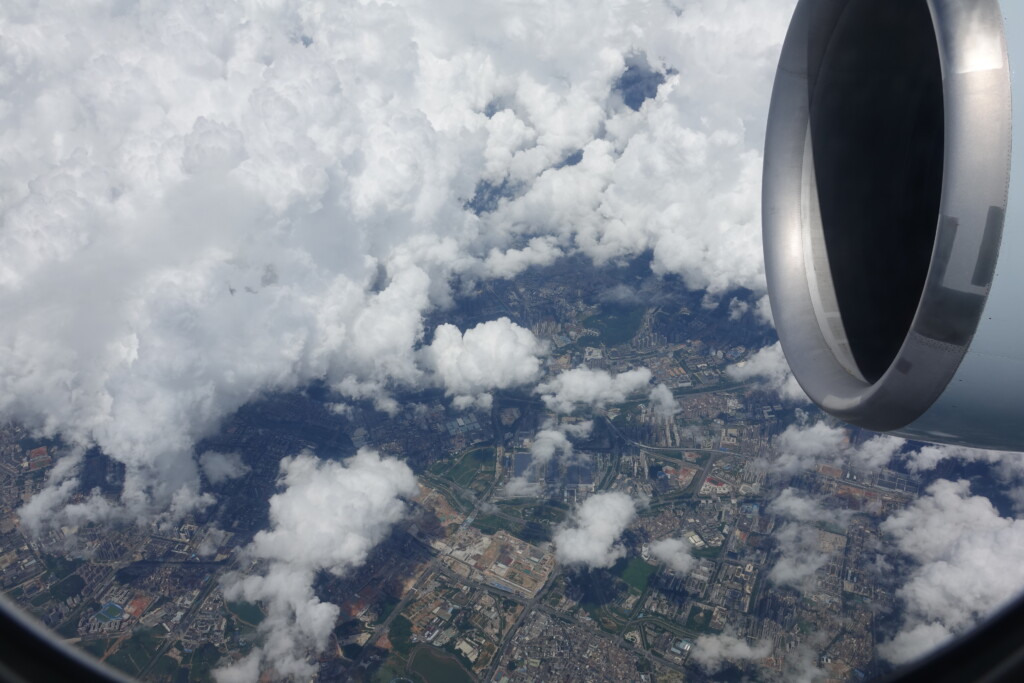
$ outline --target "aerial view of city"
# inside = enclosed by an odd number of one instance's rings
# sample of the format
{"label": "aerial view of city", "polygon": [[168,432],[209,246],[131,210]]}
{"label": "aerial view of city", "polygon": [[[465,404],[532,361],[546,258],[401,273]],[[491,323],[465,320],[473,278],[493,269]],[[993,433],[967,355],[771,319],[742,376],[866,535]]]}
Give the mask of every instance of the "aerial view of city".
{"label": "aerial view of city", "polygon": [[[293,639],[296,618],[269,596],[254,600],[238,575],[270,576],[285,559],[253,550],[273,517],[283,474],[307,452],[337,464],[357,453],[401,458],[416,475],[403,492],[403,513],[357,568],[309,574],[308,599],[336,606],[333,621],[318,640],[303,641],[317,680],[535,681],[540,680],[728,680],[739,678],[866,681],[889,667],[879,653],[902,625],[897,551],[890,547],[896,520],[938,493],[898,455],[910,445],[835,425],[761,376],[747,377],[743,370],[772,341],[770,328],[742,311],[745,293],[711,306],[677,281],[649,276],[646,262],[599,268],[579,258],[482,287],[444,315],[462,329],[502,317],[534,332],[550,349],[545,377],[588,372],[598,379],[577,400],[542,381],[536,391],[496,391],[488,407],[455,408],[441,389],[402,396],[402,409],[391,415],[360,403],[338,410],[332,394],[321,387],[271,395],[239,410],[197,448],[218,501],[172,525],[98,522],[50,528],[41,537],[19,530],[19,508],[40,490],[64,449],[12,424],[3,430],[2,581],[7,594],[69,641],[133,676],[149,681],[208,680],[267,641]],[[80,487],[68,506],[119,490],[124,470],[98,452],[86,453]],[[302,512],[332,518],[314,505]]]}
{"label": "aerial view of city", "polygon": [[[150,682],[371,681],[380,683],[762,681],[858,683],[883,677],[973,629],[1024,589],[1024,460],[1019,454],[923,443],[850,426],[816,408],[792,373],[775,326],[761,239],[766,122],[774,75],[796,0],[337,2],[290,0],[158,3],[100,0],[85,3],[3,2],[0,12],[0,584],[0,610],[27,614],[56,639],[132,679]],[[970,302],[976,304],[996,258],[988,254],[974,269]],[[12,647],[0,637],[0,675]]]}

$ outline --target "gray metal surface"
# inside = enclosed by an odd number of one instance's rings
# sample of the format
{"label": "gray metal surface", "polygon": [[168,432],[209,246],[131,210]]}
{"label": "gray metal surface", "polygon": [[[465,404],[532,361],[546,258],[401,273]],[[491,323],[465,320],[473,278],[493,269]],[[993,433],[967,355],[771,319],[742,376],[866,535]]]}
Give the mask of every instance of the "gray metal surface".
{"label": "gray metal surface", "polygon": [[[810,125],[810,99],[820,84],[822,61],[853,0],[803,0],[798,4],[783,51],[773,93],[766,143],[763,197],[765,257],[773,312],[784,351],[798,381],[811,398],[829,412],[852,423],[881,431],[898,431],[918,438],[1008,448],[1021,447],[1021,429],[1008,430],[1024,399],[1024,344],[1019,327],[1021,306],[1013,300],[1024,295],[1020,266],[1005,258],[997,264],[1007,200],[1011,139],[1011,85],[1001,13],[997,0],[928,0],[941,66],[944,119],[942,189],[930,265],[910,328],[884,373],[870,381],[857,365],[841,318],[823,237]],[[1021,235],[1007,235],[1004,251],[1024,257]],[[1011,203],[1007,225],[1022,225],[1024,213]],[[1016,405],[989,410],[993,399]],[[992,285],[996,293],[985,307]]]}
{"label": "gray metal surface", "polygon": [[[934,405],[916,421],[900,431],[914,438],[1007,450],[1024,450],[1024,143],[1017,141],[1012,150],[1010,185],[1002,243],[990,293],[981,321],[965,356],[948,388]],[[1002,6],[1006,35],[1010,36],[1008,47],[1015,105],[1012,117],[1013,128],[1020,136],[1024,128],[1024,4],[1015,0],[1004,0]]]}

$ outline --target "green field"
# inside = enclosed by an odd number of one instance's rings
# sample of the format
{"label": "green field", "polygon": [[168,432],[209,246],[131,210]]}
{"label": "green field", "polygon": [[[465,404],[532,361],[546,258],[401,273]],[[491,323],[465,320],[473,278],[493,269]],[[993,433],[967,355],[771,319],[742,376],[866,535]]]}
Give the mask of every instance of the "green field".
{"label": "green field", "polygon": [[189,668],[189,683],[212,683],[213,679],[212,672],[221,658],[221,654],[213,644],[205,643],[184,659],[182,665]]}
{"label": "green field", "polygon": [[102,657],[113,642],[113,639],[105,638],[93,640],[84,640],[79,643],[79,646],[87,652],[97,658],[102,658]]}
{"label": "green field", "polygon": [[58,601],[63,601],[71,597],[79,595],[85,586],[85,582],[83,578],[77,574],[71,574],[54,585],[50,588],[50,592],[53,598]]}
{"label": "green field", "polygon": [[713,616],[713,609],[709,608],[704,608],[694,605],[689,613],[686,624],[686,628],[692,631],[703,633],[712,633],[709,625]]}
{"label": "green field", "polygon": [[412,647],[411,637],[412,635],[412,623],[402,615],[398,615],[391,623],[389,627],[388,637],[397,652],[406,655],[411,651]]}
{"label": "green field", "polygon": [[464,488],[468,488],[479,475],[493,477],[495,464],[494,449],[489,447],[473,449],[466,453],[443,475],[456,484]]}
{"label": "green field", "polygon": [[[146,680],[171,683],[179,674],[180,667],[176,661],[166,655],[161,655],[149,670],[146,675]],[[183,676],[180,680],[185,680]]]}
{"label": "green field", "polygon": [[258,626],[263,620],[265,616],[261,609],[256,604],[245,602],[227,602],[226,605],[228,610],[236,616],[241,621],[253,626]]}
{"label": "green field", "polygon": [[498,503],[499,508],[507,514],[517,516],[527,520],[533,520],[557,524],[563,521],[568,515],[567,510],[550,504],[539,504],[531,502],[502,502]]}
{"label": "green field", "polygon": [[545,542],[551,539],[550,525],[543,523],[532,521],[524,523],[506,519],[497,515],[482,515],[474,520],[473,526],[479,529],[486,534],[491,535],[500,530],[504,530],[522,540],[534,544]]}
{"label": "green field", "polygon": [[639,557],[634,557],[627,560],[621,559],[613,566],[612,571],[625,581],[629,586],[639,591],[644,591],[650,578],[657,570],[656,566],[649,564]]}
{"label": "green field", "polygon": [[112,666],[133,676],[138,676],[145,667],[155,656],[162,642],[152,629],[144,629],[137,632],[119,647],[117,652],[110,656],[106,661]]}
{"label": "green field", "polygon": [[[628,342],[635,336],[643,320],[647,308],[640,306],[626,306],[615,304],[602,304],[598,313],[585,319],[582,325],[599,333],[597,340],[607,346],[614,346]],[[590,338],[584,337],[580,343],[589,342]]]}
{"label": "green field", "polygon": [[431,647],[423,646],[415,651],[409,663],[409,670],[425,683],[473,683],[473,678],[458,662],[455,658],[443,654]]}
{"label": "green field", "polygon": [[74,572],[74,571],[85,562],[79,559],[70,559],[52,555],[42,555],[43,562],[49,571],[58,579],[64,579]]}

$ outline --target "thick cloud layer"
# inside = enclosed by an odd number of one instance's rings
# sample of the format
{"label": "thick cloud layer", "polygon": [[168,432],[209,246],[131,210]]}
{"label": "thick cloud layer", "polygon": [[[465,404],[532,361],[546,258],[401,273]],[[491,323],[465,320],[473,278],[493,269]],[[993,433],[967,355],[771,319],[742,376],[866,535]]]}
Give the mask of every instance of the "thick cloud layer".
{"label": "thick cloud layer", "polygon": [[895,639],[879,646],[879,654],[896,663],[907,662],[931,650],[954,635],[965,631],[1024,590],[1024,577],[1019,569],[1024,565],[1024,520],[1001,517],[987,498],[971,494],[969,482],[940,480],[930,486],[925,496],[883,522],[881,529],[891,535],[898,549],[917,564],[897,594],[906,604],[904,622]]}
{"label": "thick cloud layer", "polygon": [[[200,2],[141,4],[102,1],[68,5],[5,3],[0,8],[0,254],[0,349],[0,412],[81,445],[97,445],[127,467],[123,504],[136,516],[203,505],[192,444],[215,429],[224,415],[269,389],[288,390],[320,377],[348,397],[373,399],[384,410],[394,410],[393,388],[451,381],[453,395],[476,401],[492,386],[522,378],[440,368],[441,381],[417,357],[426,311],[450,304],[453,276],[469,288],[478,278],[505,277],[579,249],[599,261],[653,251],[655,271],[679,273],[688,284],[720,294],[738,286],[763,290],[758,221],[760,150],[769,89],[792,0],[655,3],[640,6],[610,2],[337,4]],[[644,62],[664,79],[654,98],[628,106],[617,87],[627,63]]]}
{"label": "thick cloud layer", "polygon": [[557,559],[564,564],[591,568],[610,567],[618,559],[625,556],[625,549],[619,541],[619,537],[636,516],[636,504],[630,496],[621,492],[605,492],[590,497],[576,510],[571,519],[557,528],[553,536]]}
{"label": "thick cloud layer", "polygon": [[223,581],[224,597],[262,602],[268,615],[260,627],[264,641],[253,658],[242,660],[221,674],[221,680],[234,680],[261,665],[272,666],[279,676],[310,676],[315,670],[306,655],[322,651],[338,615],[338,606],[321,602],[312,589],[316,572],[324,570],[340,575],[364,562],[369,553],[404,515],[407,509],[401,498],[417,494],[416,480],[408,466],[392,458],[381,458],[376,452],[363,449],[343,463],[321,461],[307,453],[281,460],[281,482],[285,489],[270,499],[271,529],[259,532],[243,552],[244,556],[263,561],[263,571],[247,575],[230,574]]}

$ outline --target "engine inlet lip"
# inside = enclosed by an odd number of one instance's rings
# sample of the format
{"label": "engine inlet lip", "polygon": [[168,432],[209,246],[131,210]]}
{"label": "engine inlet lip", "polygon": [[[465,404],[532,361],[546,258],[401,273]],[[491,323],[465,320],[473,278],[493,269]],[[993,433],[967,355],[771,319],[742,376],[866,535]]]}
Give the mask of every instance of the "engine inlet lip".
{"label": "engine inlet lip", "polygon": [[828,412],[854,424],[878,431],[898,430],[923,414],[945,390],[969,347],[990,291],[1007,203],[1011,133],[1010,78],[1001,10],[996,0],[927,0],[941,68],[944,140],[942,186],[934,245],[922,293],[908,332],[887,370],[873,382],[865,379],[842,346],[843,336],[822,323],[822,294],[831,284],[828,262],[813,245],[822,230],[810,140],[810,82],[843,14],[856,0],[801,0],[798,4],[783,47],[772,96],[765,147],[762,216],[768,290],[778,335],[795,377],[810,398]]}

